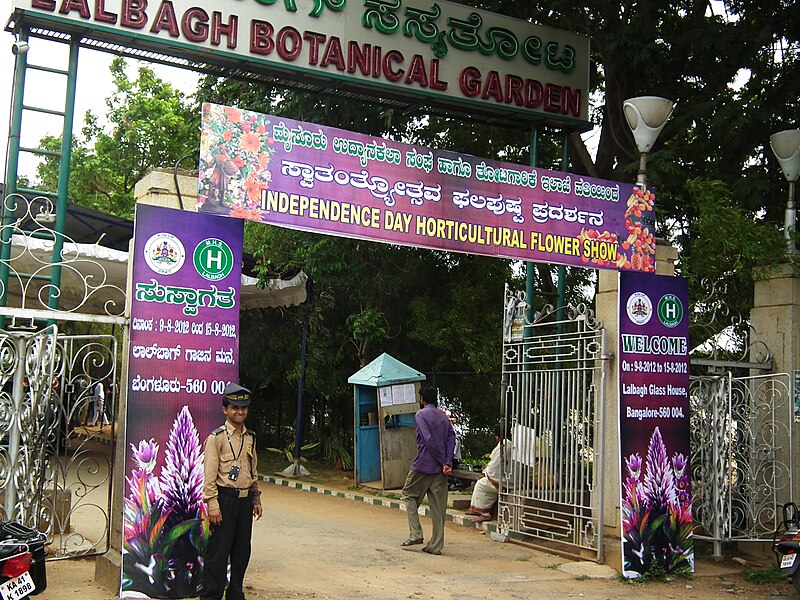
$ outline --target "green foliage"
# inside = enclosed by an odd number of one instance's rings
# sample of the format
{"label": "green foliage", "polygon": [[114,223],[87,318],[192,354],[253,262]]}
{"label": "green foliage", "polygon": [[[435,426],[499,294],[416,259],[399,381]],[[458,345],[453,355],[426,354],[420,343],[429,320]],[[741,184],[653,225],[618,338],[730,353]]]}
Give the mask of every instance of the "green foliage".
{"label": "green foliage", "polygon": [[[295,443],[291,443],[283,448],[278,448],[270,447],[266,448],[267,451],[278,454],[282,454],[291,463],[294,459],[294,451],[296,446]],[[307,462],[307,458],[302,455],[302,452],[316,448],[319,444],[315,442],[307,444],[301,446],[301,455],[300,458],[301,462]]]}
{"label": "green foliage", "polygon": [[[156,168],[172,168],[180,158],[186,155],[196,156],[199,145],[199,119],[190,102],[171,85],[158,78],[150,67],[139,67],[136,80],[131,80],[126,73],[126,62],[117,56],[112,62],[110,67],[116,91],[106,102],[105,122],[89,110],[86,114],[86,123],[80,136],[74,136],[71,155],[69,196],[70,201],[129,219],[133,216],[133,192],[135,184],[147,173]],[[58,180],[58,158],[48,156],[37,168],[38,185],[45,190],[55,191]],[[40,148],[46,150],[59,150],[61,143],[60,137],[47,136],[40,141]]]}
{"label": "green foliage", "polygon": [[[782,257],[786,251],[786,242],[778,229],[765,224],[759,216],[751,215],[734,203],[731,188],[721,181],[690,180],[686,185],[687,199],[696,209],[696,215],[691,224],[686,224],[698,239],[687,240],[688,246],[682,254],[678,269],[679,273],[688,278],[693,299],[702,299],[701,290],[707,290],[710,283],[725,291],[725,302],[738,314],[747,315],[753,302],[754,285],[753,269]],[[716,329],[695,325],[691,327],[692,346],[698,345],[731,323],[712,319],[703,312],[717,310],[716,304],[696,302],[695,324],[715,322]],[[746,331],[740,331],[740,344],[744,344]]]}
{"label": "green foliage", "polygon": [[779,567],[777,565],[773,565],[766,569],[758,569],[752,568],[746,570],[744,576],[745,580],[751,583],[762,585],[781,583],[788,581],[786,575],[782,574]]}

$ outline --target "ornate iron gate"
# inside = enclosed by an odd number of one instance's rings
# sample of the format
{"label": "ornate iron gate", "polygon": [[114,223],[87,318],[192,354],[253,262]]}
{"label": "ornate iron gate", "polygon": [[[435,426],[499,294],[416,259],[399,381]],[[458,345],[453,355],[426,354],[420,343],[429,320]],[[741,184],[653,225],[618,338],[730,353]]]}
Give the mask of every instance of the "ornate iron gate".
{"label": "ornate iron gate", "polygon": [[[50,557],[56,558],[105,553],[110,541],[111,484],[117,399],[113,382],[117,381],[117,338],[113,335],[65,335],[59,331],[74,323],[86,323],[95,331],[102,326],[124,325],[125,294],[120,287],[110,283],[104,265],[93,256],[99,251],[95,245],[77,244],[49,226],[54,223],[52,202],[44,197],[29,198],[18,193],[3,198],[3,217],[0,235],[4,251],[0,256],[0,320],[5,328],[0,330],[0,493],[3,505],[2,518],[16,520],[47,534]],[[105,417],[92,418],[97,382],[109,382],[105,398]],[[104,255],[114,252],[102,247]]]}
{"label": "ornate iron gate", "polygon": [[793,404],[792,379],[788,373],[770,373],[774,368],[770,349],[759,339],[758,332],[733,308],[724,303],[725,289],[715,283],[703,281],[705,296],[693,302],[690,313],[696,316],[693,325],[699,356],[691,358],[692,372],[690,380],[690,421],[693,513],[696,537],[713,541],[715,555],[722,556],[721,543],[771,540],[776,524],[776,508],[791,499],[793,473],[792,446]]}
{"label": "ornate iron gate", "polygon": [[[116,339],[111,336],[60,336],[55,325],[36,333],[0,332],[0,428],[4,436],[0,449],[0,492],[3,496],[2,519],[18,521],[47,534],[50,556],[104,553],[108,548],[111,461],[113,456],[113,419],[106,425],[91,426],[94,384],[113,378],[115,373]],[[105,399],[106,415],[115,416],[115,402],[112,395]]]}
{"label": "ornate iron gate", "polygon": [[510,427],[513,449],[508,473],[504,473],[498,520],[499,529],[533,545],[545,546],[563,553],[602,560],[601,508],[603,499],[603,448],[595,444],[603,438],[595,433],[602,431],[602,401],[604,390],[604,366],[608,358],[604,352],[604,330],[585,305],[555,310],[550,305],[536,313],[530,322],[526,320],[527,303],[523,293],[510,293],[507,289],[503,354],[504,413]]}
{"label": "ornate iron gate", "polygon": [[792,437],[793,407],[790,376],[786,373],[744,377],[735,377],[729,369],[717,375],[693,376],[690,385],[693,514],[696,525],[695,536],[715,542],[715,555],[721,555],[720,543],[734,541],[754,541],[771,539],[776,523],[776,507],[789,500],[793,478]]}

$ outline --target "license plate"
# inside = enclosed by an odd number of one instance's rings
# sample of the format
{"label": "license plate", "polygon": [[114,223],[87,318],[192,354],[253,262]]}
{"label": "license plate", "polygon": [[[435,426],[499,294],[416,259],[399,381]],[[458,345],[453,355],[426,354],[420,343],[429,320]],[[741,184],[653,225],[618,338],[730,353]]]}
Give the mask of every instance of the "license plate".
{"label": "license plate", "polygon": [[795,553],[790,555],[784,555],[781,561],[780,568],[787,568],[793,566],[795,559],[797,555]]}
{"label": "license plate", "polygon": [[29,571],[0,585],[0,596],[4,600],[18,600],[32,593],[35,589],[35,585],[31,577]]}

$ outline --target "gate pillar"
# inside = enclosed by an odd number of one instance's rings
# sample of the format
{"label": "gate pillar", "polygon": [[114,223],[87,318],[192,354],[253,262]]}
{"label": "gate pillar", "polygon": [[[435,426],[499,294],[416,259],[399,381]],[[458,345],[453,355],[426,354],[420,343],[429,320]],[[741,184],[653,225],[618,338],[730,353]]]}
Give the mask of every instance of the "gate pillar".
{"label": "gate pillar", "polygon": [[[600,458],[605,466],[604,471],[604,504],[600,507],[605,549],[605,563],[622,572],[620,506],[621,466],[619,451],[619,411],[618,390],[619,386],[617,368],[619,330],[618,317],[618,271],[600,270],[598,274],[598,289],[596,297],[596,318],[605,325],[606,333],[605,344],[607,353],[613,355],[613,360],[607,362],[607,367],[604,404],[605,415],[603,435],[605,456]],[[678,257],[678,250],[657,239],[656,260],[656,275],[675,276],[675,262]]]}
{"label": "gate pillar", "polygon": [[[771,353],[774,373],[788,373],[796,381],[795,373],[800,367],[800,275],[794,272],[791,265],[783,264],[777,268],[769,267],[757,271],[755,275],[754,304],[750,317],[752,327],[758,334],[758,338]],[[793,422],[783,424],[790,435],[791,443],[777,448],[775,458],[780,464],[791,465],[790,456],[796,455],[798,448],[798,405],[795,400],[800,390],[794,388],[794,417]],[[776,495],[780,505],[791,500],[796,502],[800,501],[800,477],[794,477],[793,482],[793,489],[786,489]],[[750,361],[755,361],[757,357],[751,357]],[[798,388],[795,382],[793,387]]]}

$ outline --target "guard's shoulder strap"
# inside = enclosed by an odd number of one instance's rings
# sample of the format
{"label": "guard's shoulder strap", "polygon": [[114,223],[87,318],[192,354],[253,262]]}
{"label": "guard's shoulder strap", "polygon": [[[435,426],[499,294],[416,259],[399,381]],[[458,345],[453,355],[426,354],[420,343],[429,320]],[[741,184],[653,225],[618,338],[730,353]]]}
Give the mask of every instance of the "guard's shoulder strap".
{"label": "guard's shoulder strap", "polygon": [[218,435],[225,432],[225,425],[221,426],[212,431],[212,435]]}

